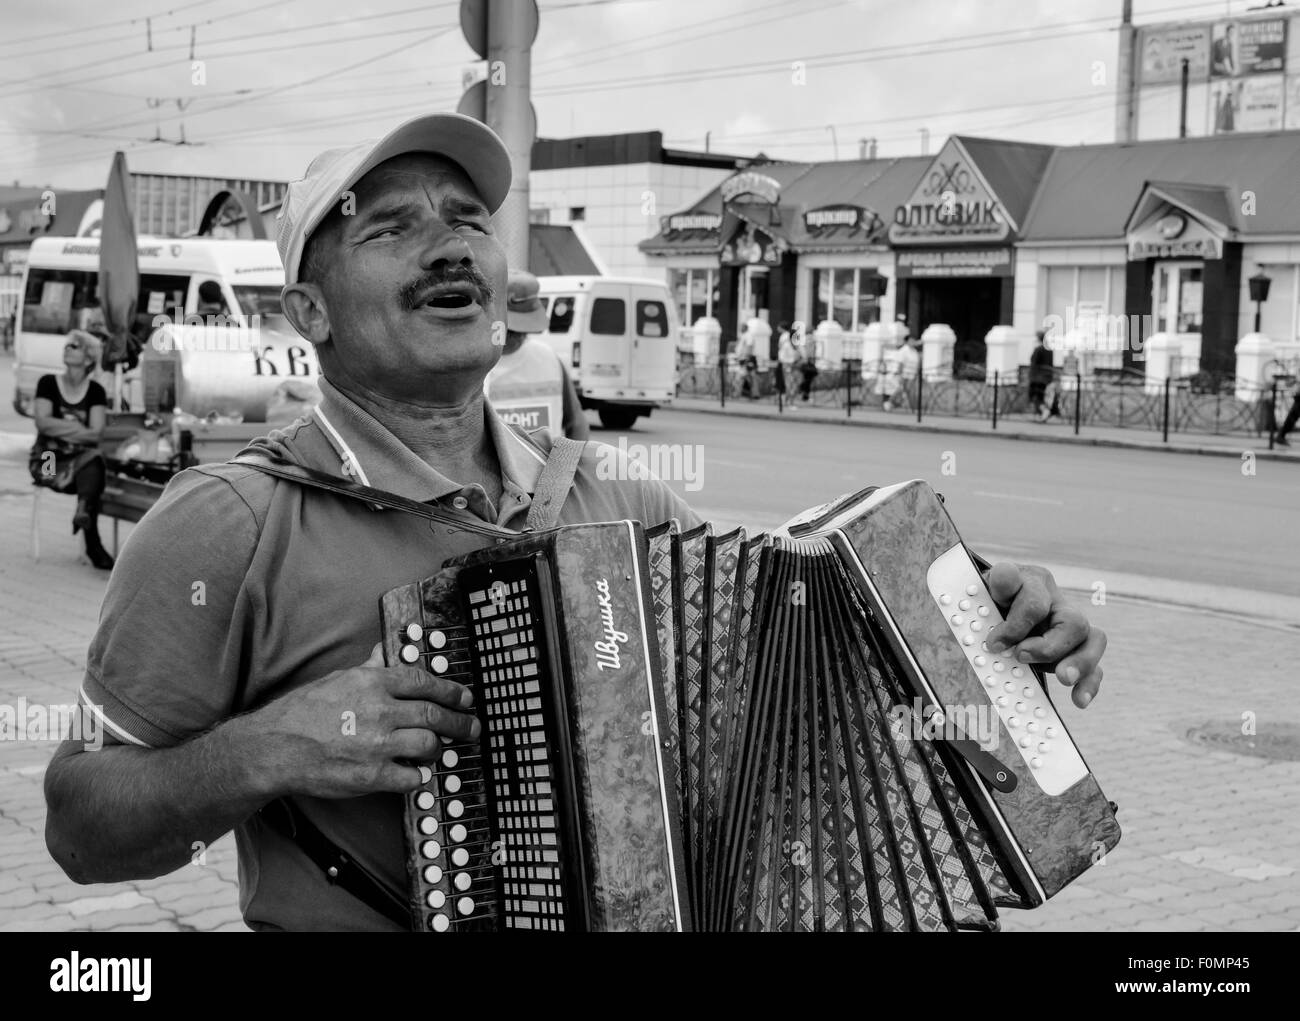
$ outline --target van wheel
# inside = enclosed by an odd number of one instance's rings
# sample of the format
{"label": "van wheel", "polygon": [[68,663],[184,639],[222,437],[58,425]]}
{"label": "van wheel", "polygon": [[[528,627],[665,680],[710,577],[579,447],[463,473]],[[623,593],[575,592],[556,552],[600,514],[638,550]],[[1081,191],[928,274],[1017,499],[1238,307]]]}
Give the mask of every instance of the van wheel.
{"label": "van wheel", "polygon": [[625,408],[605,406],[599,410],[599,415],[602,426],[608,429],[616,430],[631,429],[639,416],[636,411]]}

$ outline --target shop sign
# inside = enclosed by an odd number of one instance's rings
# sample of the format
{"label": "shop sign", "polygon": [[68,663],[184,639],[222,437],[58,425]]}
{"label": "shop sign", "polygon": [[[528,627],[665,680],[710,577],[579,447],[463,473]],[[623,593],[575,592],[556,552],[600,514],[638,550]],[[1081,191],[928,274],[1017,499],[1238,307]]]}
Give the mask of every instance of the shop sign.
{"label": "shop sign", "polygon": [[1222,259],[1222,240],[1205,225],[1170,206],[1166,206],[1128,236],[1128,257],[1131,262],[1151,258],[1181,258]]}
{"label": "shop sign", "polygon": [[806,230],[811,231],[845,227],[856,230],[871,218],[862,207],[847,205],[832,205],[804,212],[804,222]]}
{"label": "shop sign", "polygon": [[724,202],[731,202],[743,195],[753,195],[770,204],[778,204],[781,184],[772,177],[748,170],[724,181],[719,188],[720,194]]}
{"label": "shop sign", "polygon": [[684,214],[677,214],[667,217],[666,232],[675,232],[691,230],[699,230],[715,232],[720,229],[722,218],[720,214],[704,213],[688,213]]}
{"label": "shop sign", "polygon": [[958,249],[933,251],[901,250],[896,253],[896,277],[900,279],[913,278],[976,277],[1009,277],[1013,275],[1012,249],[1008,248],[988,249]]}
{"label": "shop sign", "polygon": [[896,207],[889,231],[890,241],[896,244],[915,244],[960,241],[1004,241],[1011,235],[1012,226],[1001,204],[984,183],[980,174],[956,141],[949,139],[905,204]]}
{"label": "shop sign", "polygon": [[751,226],[739,232],[733,239],[723,246],[720,256],[720,264],[725,265],[780,265],[783,248],[764,232]]}

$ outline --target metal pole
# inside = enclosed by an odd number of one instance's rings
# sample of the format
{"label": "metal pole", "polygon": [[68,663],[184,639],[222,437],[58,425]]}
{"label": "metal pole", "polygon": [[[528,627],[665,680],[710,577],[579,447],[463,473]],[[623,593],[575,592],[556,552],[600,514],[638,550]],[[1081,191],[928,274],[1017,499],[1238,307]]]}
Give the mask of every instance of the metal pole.
{"label": "metal pole", "polygon": [[1270,451],[1274,449],[1274,439],[1277,427],[1276,420],[1276,408],[1277,380],[1275,377],[1272,383],[1270,405],[1268,415],[1265,422],[1268,432],[1269,437],[1268,448]]}
{"label": "metal pole", "polygon": [[1189,82],[1189,58],[1182,58],[1181,65],[1180,108],[1179,138],[1184,140],[1187,136],[1187,113]]}
{"label": "metal pole", "polygon": [[1077,437],[1080,431],[1081,409],[1082,395],[1081,374],[1076,372],[1076,403],[1074,421],[1074,432]]}
{"label": "metal pole", "polygon": [[849,366],[850,362],[846,359],[842,362],[845,375],[846,389],[846,407],[847,417],[851,417],[852,409],[852,374]]}
{"label": "metal pole", "polygon": [[996,430],[997,426],[999,406],[999,381],[1000,373],[995,369],[993,385],[993,400],[992,423],[992,429]]}
{"label": "metal pole", "polygon": [[1261,302],[1256,301],[1256,311],[1254,321],[1254,332],[1259,333],[1261,328]]}
{"label": "metal pole", "polygon": [[720,353],[718,366],[719,372],[719,389],[721,401],[721,407],[725,408],[726,400],[726,393],[728,386],[728,381],[726,371],[726,356],[725,352],[726,348],[724,343]]}
{"label": "metal pole", "polygon": [[1166,377],[1164,384],[1163,430],[1162,437],[1162,441],[1168,443],[1169,412],[1170,410],[1170,378]]}
{"label": "metal pole", "polygon": [[919,424],[922,420],[923,381],[923,370],[918,366],[917,385],[917,421]]}

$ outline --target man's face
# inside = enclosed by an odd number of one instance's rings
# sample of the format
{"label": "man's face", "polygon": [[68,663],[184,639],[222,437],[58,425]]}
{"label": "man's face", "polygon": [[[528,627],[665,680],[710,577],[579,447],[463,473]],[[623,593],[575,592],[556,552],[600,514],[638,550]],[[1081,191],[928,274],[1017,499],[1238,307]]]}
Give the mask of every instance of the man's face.
{"label": "man's face", "polygon": [[330,359],[350,378],[379,394],[416,401],[462,399],[475,393],[500,353],[497,322],[505,320],[506,256],[494,233],[487,208],[463,171],[448,159],[426,154],[409,154],[390,159],[367,173],[355,187],[355,211],[346,216],[335,210],[315,254],[324,271],[318,282],[329,322]]}

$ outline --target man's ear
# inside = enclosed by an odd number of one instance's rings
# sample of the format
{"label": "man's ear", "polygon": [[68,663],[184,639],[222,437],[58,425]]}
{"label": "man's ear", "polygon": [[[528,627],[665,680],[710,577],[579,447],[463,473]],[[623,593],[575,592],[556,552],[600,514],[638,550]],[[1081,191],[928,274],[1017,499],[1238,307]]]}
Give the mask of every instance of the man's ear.
{"label": "man's ear", "polygon": [[317,346],[327,343],[330,339],[329,315],[321,290],[315,283],[300,282],[285,286],[281,295],[281,301],[285,316],[300,335]]}

